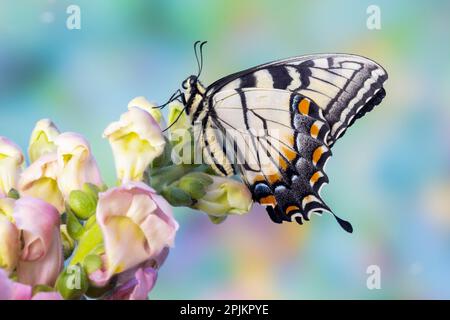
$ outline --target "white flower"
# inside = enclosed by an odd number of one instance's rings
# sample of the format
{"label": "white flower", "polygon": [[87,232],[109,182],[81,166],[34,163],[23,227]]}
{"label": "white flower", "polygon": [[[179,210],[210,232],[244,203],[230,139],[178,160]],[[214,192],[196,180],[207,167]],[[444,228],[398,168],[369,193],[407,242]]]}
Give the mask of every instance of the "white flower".
{"label": "white flower", "polygon": [[43,155],[49,153],[56,151],[56,146],[55,141],[60,133],[59,131],[52,121],[48,119],[42,119],[36,123],[35,127],[32,132],[30,139],[28,151],[30,162],[34,162]]}
{"label": "white flower", "polygon": [[12,188],[16,188],[17,181],[24,161],[24,157],[19,147],[7,138],[0,136],[0,195],[7,195]]}
{"label": "white flower", "polygon": [[76,190],[81,190],[85,183],[91,183],[100,187],[103,185],[100,173],[96,162],[93,156],[92,157],[90,146],[86,139],[79,134],[69,132],[60,134],[56,140],[57,149],[58,175],[57,179],[59,188],[67,201],[71,191]]}
{"label": "white flower", "polygon": [[103,136],[108,138],[114,155],[116,167],[117,177],[123,182],[141,180],[146,169],[153,160],[163,153],[165,144],[165,140],[159,125],[153,117],[147,112],[139,108],[131,107],[129,111],[121,115],[120,120],[112,123],[105,129]]}

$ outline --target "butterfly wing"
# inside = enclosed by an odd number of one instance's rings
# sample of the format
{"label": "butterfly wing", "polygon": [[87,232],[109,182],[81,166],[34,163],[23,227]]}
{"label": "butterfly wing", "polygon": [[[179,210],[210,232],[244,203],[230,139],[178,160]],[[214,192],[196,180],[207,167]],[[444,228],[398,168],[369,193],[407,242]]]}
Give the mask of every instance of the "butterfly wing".
{"label": "butterfly wing", "polygon": [[[330,128],[321,108],[313,101],[307,97],[298,93],[286,90],[258,88],[239,88],[220,91],[214,96],[212,113],[203,127],[204,150],[213,167],[218,165],[223,169],[222,174],[239,173],[253,194],[254,200],[265,206],[272,220],[278,223],[285,221],[296,221],[301,224],[313,213],[320,214],[324,211],[331,211],[321,198],[320,191],[323,185],[329,181],[323,167],[332,154],[326,142],[330,133]],[[342,220],[340,224],[350,231],[352,226]]]}
{"label": "butterfly wing", "polygon": [[387,73],[380,65],[366,58],[357,55],[339,54],[321,54],[317,55],[301,56],[273,62],[245,70],[220,79],[208,87],[207,94],[211,100],[218,94],[223,91],[242,88],[261,88],[286,90],[298,93],[313,100],[323,111],[324,116],[330,127],[330,133],[326,141],[328,146],[332,146],[355,121],[381,102],[385,95],[383,84],[387,78]]}

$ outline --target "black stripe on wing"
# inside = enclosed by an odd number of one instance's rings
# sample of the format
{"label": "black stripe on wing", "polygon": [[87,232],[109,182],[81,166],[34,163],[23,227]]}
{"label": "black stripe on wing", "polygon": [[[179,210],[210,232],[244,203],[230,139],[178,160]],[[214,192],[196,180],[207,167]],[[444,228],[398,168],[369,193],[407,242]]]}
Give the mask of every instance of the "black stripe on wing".
{"label": "black stripe on wing", "polygon": [[233,74],[218,80],[208,87],[206,95],[210,100],[210,105],[215,94],[223,90],[227,90],[254,87],[272,89],[282,89],[297,92],[315,101],[324,112],[324,115],[330,126],[331,130],[327,143],[330,146],[334,144],[354,121],[380,103],[384,93],[383,84],[387,77],[386,71],[378,64],[366,58],[360,56],[343,54],[318,54],[320,55],[302,56],[268,63]]}

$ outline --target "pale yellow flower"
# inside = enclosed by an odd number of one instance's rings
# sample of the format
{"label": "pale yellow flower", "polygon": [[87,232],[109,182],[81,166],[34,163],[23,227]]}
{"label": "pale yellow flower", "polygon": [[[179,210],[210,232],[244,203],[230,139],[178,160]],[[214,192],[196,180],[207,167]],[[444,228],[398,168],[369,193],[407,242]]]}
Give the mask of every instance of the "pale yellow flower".
{"label": "pale yellow flower", "polygon": [[35,161],[43,155],[46,154],[51,153],[56,151],[56,145],[55,141],[60,133],[59,131],[52,121],[48,119],[42,119],[36,123],[35,127],[32,132],[30,139],[28,150],[29,157],[31,162]]}
{"label": "pale yellow flower", "polygon": [[142,180],[144,172],[152,161],[156,158],[161,155],[164,150],[165,140],[160,127],[154,118],[147,112],[139,108],[131,107],[129,111],[121,115],[120,120],[109,125],[104,132],[104,137],[108,138],[113,152],[115,161],[117,176],[122,182]]}

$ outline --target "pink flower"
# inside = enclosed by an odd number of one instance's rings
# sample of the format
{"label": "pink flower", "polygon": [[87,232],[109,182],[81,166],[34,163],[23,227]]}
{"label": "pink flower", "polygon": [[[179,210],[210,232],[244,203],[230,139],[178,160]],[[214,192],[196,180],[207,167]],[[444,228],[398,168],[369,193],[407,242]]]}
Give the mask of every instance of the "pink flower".
{"label": "pink flower", "polygon": [[157,278],[157,270],[150,267],[145,268],[138,268],[134,273],[132,277],[124,277],[121,275],[119,275],[118,280],[116,287],[110,296],[106,297],[107,300],[146,300],[150,291],[152,290],[156,282]]}
{"label": "pink flower", "polygon": [[38,292],[33,297],[32,292],[32,287],[28,285],[20,284],[22,283],[15,282],[8,278],[7,274],[4,270],[0,269],[0,300],[63,300],[60,294],[56,292]]}
{"label": "pink flower", "polygon": [[58,178],[57,179],[59,188],[64,196],[66,201],[72,190],[81,190],[85,183],[91,183],[100,187],[103,184],[98,166],[91,152],[90,146],[87,140],[79,134],[68,132],[59,135],[55,141],[57,148],[58,174]]}
{"label": "pink flower", "polygon": [[62,269],[63,259],[59,222],[60,222],[60,216],[56,208],[42,200],[24,196],[15,202],[13,216],[16,226],[22,232],[23,246],[17,267],[18,281],[31,286],[41,284],[53,286],[59,273]]}
{"label": "pink flower", "polygon": [[102,277],[95,276],[98,283],[99,278],[108,279],[113,275],[123,272],[149,260],[163,260],[166,254],[165,249],[173,245],[176,232],[179,224],[173,219],[171,208],[164,198],[156,194],[154,190],[142,183],[136,182],[131,182],[119,187],[113,188],[104,193],[100,193],[97,209],[97,221],[103,234],[105,250],[105,272]]}

